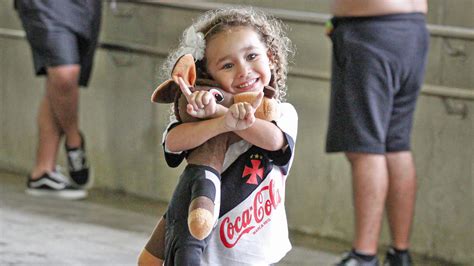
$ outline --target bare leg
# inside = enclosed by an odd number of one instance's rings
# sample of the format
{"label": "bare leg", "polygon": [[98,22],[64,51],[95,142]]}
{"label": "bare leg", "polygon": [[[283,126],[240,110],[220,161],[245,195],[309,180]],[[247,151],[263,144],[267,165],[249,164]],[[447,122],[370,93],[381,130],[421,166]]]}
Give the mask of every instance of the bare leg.
{"label": "bare leg", "polygon": [[47,68],[48,75],[47,82],[47,95],[51,104],[51,108],[61,129],[65,133],[68,147],[77,147],[81,145],[81,140],[79,132],[78,117],[79,93],[78,79],[80,71],[80,65],[65,65],[61,66]]}
{"label": "bare leg", "polygon": [[38,116],[37,118],[39,139],[36,157],[36,163],[31,174],[33,179],[39,178],[43,173],[54,170],[57,156],[57,153],[61,135],[61,131],[52,111],[48,97],[45,95],[42,99],[40,104]]}
{"label": "bare leg", "polygon": [[389,188],[386,206],[387,206],[387,210],[392,239],[394,247],[401,250],[409,248],[409,240],[412,222],[413,220],[416,196],[416,173],[413,158],[411,152],[407,151],[405,152],[388,153],[386,157],[389,174]]}
{"label": "bare leg", "polygon": [[353,187],[353,191],[355,214],[355,238],[352,246],[359,252],[369,255],[375,255],[377,251],[378,240],[380,233],[384,209],[384,205],[387,193],[388,185],[388,175],[385,156],[377,154],[355,153],[345,153],[351,164]]}
{"label": "bare leg", "polygon": [[81,141],[78,128],[78,105],[79,93],[78,80],[80,69],[80,65],[67,65],[65,66],[51,67],[47,69],[48,74],[46,81],[46,93],[41,102],[38,117],[39,139],[36,162],[31,175],[33,179],[39,178],[45,172],[54,170],[61,136],[64,132],[67,136],[68,146],[72,147],[79,146]]}

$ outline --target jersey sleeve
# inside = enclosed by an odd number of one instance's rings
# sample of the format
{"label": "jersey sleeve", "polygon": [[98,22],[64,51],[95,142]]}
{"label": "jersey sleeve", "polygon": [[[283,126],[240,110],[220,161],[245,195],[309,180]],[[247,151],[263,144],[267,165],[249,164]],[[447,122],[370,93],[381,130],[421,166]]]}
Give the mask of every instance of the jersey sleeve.
{"label": "jersey sleeve", "polygon": [[281,112],[281,117],[276,121],[273,122],[281,129],[285,136],[288,146],[281,150],[272,152],[270,153],[270,157],[273,161],[275,165],[280,166],[283,172],[286,174],[289,168],[291,163],[294,156],[294,151],[297,134],[298,124],[298,117],[297,113],[295,109],[292,104],[286,103],[280,104]]}
{"label": "jersey sleeve", "polygon": [[168,165],[169,166],[173,168],[177,167],[183,161],[186,156],[187,152],[186,151],[178,152],[172,152],[168,150],[167,149],[165,144],[166,142],[166,138],[170,130],[180,124],[180,122],[176,120],[170,122],[163,134],[162,141],[163,148],[165,160]]}

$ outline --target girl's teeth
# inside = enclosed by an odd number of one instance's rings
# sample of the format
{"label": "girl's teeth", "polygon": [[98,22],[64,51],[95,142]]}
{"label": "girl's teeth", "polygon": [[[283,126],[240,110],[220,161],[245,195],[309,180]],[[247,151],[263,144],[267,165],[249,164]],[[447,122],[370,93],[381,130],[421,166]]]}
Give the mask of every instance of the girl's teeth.
{"label": "girl's teeth", "polygon": [[242,88],[252,85],[254,82],[255,84],[256,79],[252,81],[241,85],[237,87]]}

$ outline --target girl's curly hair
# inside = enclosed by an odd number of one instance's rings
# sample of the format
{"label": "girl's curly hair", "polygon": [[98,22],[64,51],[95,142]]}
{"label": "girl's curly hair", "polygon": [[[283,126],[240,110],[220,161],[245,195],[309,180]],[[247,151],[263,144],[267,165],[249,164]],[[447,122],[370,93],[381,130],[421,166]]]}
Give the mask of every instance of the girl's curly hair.
{"label": "girl's curly hair", "polygon": [[[208,11],[199,17],[190,27],[194,27],[197,32],[202,32],[205,36],[206,41],[214,35],[230,27],[241,26],[245,26],[252,27],[260,35],[261,40],[268,49],[270,54],[270,59],[274,67],[272,79],[277,91],[276,98],[281,101],[285,101],[286,91],[286,83],[288,71],[288,65],[289,57],[294,54],[294,49],[290,39],[287,36],[285,30],[288,28],[281,21],[264,13],[264,12],[251,7],[232,7],[228,8],[218,9]],[[178,58],[184,54],[184,35],[180,41],[178,48],[171,52],[165,62],[162,69],[163,78],[168,79],[174,65]],[[198,72],[206,73],[205,66],[205,57],[202,62],[197,61]]]}

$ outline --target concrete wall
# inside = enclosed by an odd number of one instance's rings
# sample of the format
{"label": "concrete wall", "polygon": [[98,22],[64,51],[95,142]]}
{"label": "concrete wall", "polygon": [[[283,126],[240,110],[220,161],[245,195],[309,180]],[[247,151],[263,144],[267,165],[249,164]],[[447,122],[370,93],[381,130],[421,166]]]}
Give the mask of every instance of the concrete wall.
{"label": "concrete wall", "polygon": [[[96,186],[122,191],[159,200],[169,200],[180,169],[170,169],[165,165],[160,144],[161,135],[168,118],[168,106],[152,105],[148,98],[158,82],[157,77],[162,58],[116,52],[98,49],[90,88],[81,91],[81,126],[86,134],[88,151],[96,179]],[[413,249],[418,252],[456,262],[466,263],[474,261],[472,223],[473,213],[474,141],[473,121],[474,101],[450,100],[453,105],[463,104],[467,111],[466,117],[448,114],[441,98],[421,95],[416,113],[413,136],[413,147],[419,179],[419,188],[413,237]],[[350,241],[353,233],[350,178],[349,165],[341,154],[331,155],[323,153],[328,111],[329,87],[328,81],[290,76],[288,100],[294,104],[299,113],[300,122],[295,161],[287,186],[287,210],[290,227],[307,233]],[[0,37],[0,167],[26,173],[33,165],[36,146],[36,111],[43,92],[44,79],[34,77],[29,48],[25,40]],[[200,12],[120,3],[118,12],[112,12],[105,4],[101,40],[109,42],[123,41],[149,45],[165,50],[174,47],[181,32]],[[474,90],[474,42],[463,40],[448,40],[451,47],[461,49],[465,55],[454,57],[447,54],[448,44],[439,37],[432,38],[426,84]],[[312,24],[291,22],[289,34],[297,47],[293,69],[329,73],[330,59],[330,42],[324,35],[323,27]],[[429,23],[474,28],[472,13],[474,0],[462,0],[446,9],[447,1],[430,1]],[[326,1],[261,1],[239,1],[264,6],[325,13],[328,9]],[[0,28],[22,29],[9,1],[0,1]],[[390,243],[386,226],[382,236],[382,244]],[[65,165],[64,154],[61,149],[60,164]]]}

